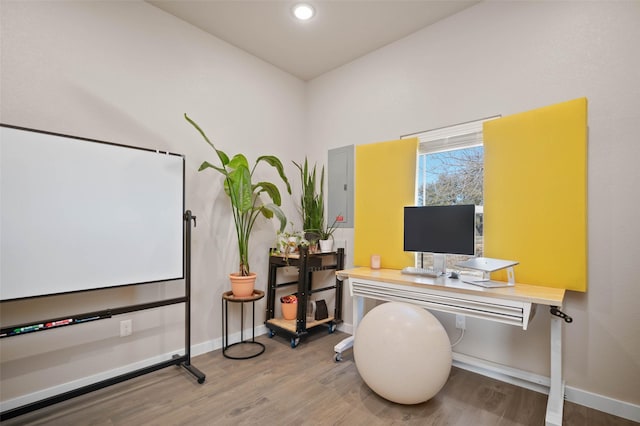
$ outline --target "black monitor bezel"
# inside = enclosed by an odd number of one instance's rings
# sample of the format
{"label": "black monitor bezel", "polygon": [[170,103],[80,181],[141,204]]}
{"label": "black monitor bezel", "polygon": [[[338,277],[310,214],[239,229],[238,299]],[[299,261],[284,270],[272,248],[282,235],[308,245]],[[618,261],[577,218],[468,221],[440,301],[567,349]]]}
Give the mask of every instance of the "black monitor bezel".
{"label": "black monitor bezel", "polygon": [[475,256],[475,206],[468,204],[458,205],[420,206],[404,206],[404,215],[403,247],[405,252],[436,253]]}

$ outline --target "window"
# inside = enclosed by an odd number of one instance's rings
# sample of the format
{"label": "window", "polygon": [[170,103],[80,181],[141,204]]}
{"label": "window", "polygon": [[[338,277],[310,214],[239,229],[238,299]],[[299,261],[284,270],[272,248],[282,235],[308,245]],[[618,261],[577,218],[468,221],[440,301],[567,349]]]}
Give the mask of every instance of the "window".
{"label": "window", "polygon": [[[435,205],[474,204],[476,208],[476,256],[483,256],[483,188],[484,154],[482,136],[482,126],[484,122],[498,117],[489,118],[409,135],[403,137],[417,137],[419,142],[416,183],[416,205]],[[432,254],[425,254],[416,259],[419,266],[432,264]],[[468,257],[449,255],[447,259],[447,268],[451,268],[458,262]]]}

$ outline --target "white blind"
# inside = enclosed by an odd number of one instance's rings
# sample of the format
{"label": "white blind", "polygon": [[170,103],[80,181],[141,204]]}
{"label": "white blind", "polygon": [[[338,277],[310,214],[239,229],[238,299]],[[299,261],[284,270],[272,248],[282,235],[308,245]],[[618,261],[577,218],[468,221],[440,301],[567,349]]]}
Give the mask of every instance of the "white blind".
{"label": "white blind", "polygon": [[455,125],[422,132],[404,136],[401,138],[417,137],[419,141],[418,155],[422,154],[440,152],[482,145],[483,143],[482,133],[483,123],[500,117],[498,116],[491,117]]}

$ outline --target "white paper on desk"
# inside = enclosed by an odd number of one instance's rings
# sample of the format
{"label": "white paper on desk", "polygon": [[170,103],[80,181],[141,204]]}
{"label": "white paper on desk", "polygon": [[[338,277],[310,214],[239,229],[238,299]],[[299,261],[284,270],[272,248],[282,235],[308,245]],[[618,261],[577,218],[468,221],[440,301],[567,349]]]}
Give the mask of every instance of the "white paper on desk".
{"label": "white paper on desk", "polygon": [[463,279],[462,281],[473,285],[480,286],[486,288],[496,288],[513,286],[513,284],[507,282],[488,280],[467,280]]}

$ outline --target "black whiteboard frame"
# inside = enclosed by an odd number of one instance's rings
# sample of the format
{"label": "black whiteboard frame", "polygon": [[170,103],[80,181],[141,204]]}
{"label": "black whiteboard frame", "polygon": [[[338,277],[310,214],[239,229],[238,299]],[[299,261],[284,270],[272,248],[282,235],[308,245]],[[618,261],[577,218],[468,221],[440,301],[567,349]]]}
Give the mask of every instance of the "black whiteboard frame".
{"label": "black whiteboard frame", "polygon": [[[0,127],[26,132],[51,136],[59,138],[63,141],[70,141],[87,142],[108,147],[112,147],[157,154],[166,155],[180,160],[182,169],[181,178],[181,201],[180,214],[182,215],[186,211],[185,206],[185,159],[184,155],[169,152],[122,144],[95,139],[59,133],[24,127],[0,123]],[[113,288],[183,279],[185,275],[185,262],[184,258],[185,248],[185,231],[182,226],[182,234],[180,238],[182,245],[180,275],[170,276],[164,276],[160,278],[118,283],[119,284],[97,285],[58,292],[41,292],[29,295],[8,298],[0,294],[0,302],[7,302],[17,300],[26,300],[33,297],[50,296],[88,291],[99,289]],[[70,205],[68,210],[73,211]]]}

